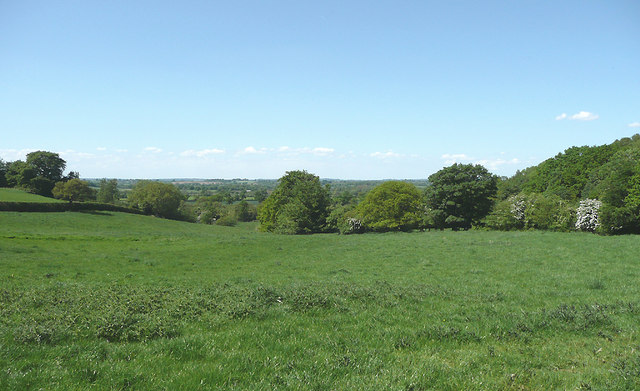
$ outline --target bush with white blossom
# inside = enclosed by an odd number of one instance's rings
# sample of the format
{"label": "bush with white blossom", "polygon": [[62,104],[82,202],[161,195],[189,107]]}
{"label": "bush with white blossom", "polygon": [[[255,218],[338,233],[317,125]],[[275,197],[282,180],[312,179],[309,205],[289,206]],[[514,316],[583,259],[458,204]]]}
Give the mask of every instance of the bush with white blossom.
{"label": "bush with white blossom", "polygon": [[594,199],[586,199],[581,201],[579,206],[576,210],[576,218],[575,229],[580,230],[593,232],[600,226],[599,217],[599,211],[602,205],[601,201]]}

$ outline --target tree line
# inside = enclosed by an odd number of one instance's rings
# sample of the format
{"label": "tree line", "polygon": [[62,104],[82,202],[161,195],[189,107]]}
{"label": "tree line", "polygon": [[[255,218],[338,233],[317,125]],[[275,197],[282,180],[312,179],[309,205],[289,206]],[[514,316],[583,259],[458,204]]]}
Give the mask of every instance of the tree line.
{"label": "tree line", "polygon": [[54,152],[39,151],[28,154],[25,161],[0,162],[0,187],[17,187],[37,194],[66,200],[70,202],[96,200],[100,202],[126,206],[161,217],[211,224],[233,225],[240,221],[260,221],[260,230],[288,234],[303,234],[323,232],[357,233],[366,232],[405,231],[416,229],[460,229],[482,228],[502,230],[538,229],[559,231],[582,230],[610,234],[640,233],[640,135],[621,139],[609,145],[572,147],[536,166],[525,169],[508,178],[494,176],[482,165],[454,164],[431,175],[424,190],[406,181],[387,181],[365,190],[350,191],[346,188],[334,189],[320,181],[319,177],[305,171],[289,171],[280,179],[271,194],[260,188],[259,205],[231,197],[224,192],[200,196],[193,202],[186,202],[185,194],[173,184],[156,181],[136,181],[123,202],[116,179],[101,179],[96,190],[74,172],[63,175],[67,163]]}

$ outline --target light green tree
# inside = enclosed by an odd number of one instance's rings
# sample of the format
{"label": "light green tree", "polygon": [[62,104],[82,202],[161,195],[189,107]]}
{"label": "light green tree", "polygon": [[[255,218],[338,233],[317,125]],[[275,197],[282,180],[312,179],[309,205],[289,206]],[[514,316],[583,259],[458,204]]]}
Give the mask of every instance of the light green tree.
{"label": "light green tree", "polygon": [[95,199],[95,191],[89,187],[88,182],[75,178],[68,181],[60,181],[56,183],[52,191],[54,197],[58,199],[68,200],[69,202],[80,201],[86,201]]}
{"label": "light green tree", "polygon": [[159,217],[176,219],[180,217],[179,209],[184,199],[183,195],[176,186],[166,183],[145,180],[137,182],[128,197],[128,203],[133,207],[141,210],[146,213],[153,214]]}
{"label": "light green tree", "polygon": [[418,227],[421,222],[424,209],[421,195],[418,189],[412,184],[400,181],[388,181],[372,189],[358,205],[355,210],[355,215],[359,217],[366,230],[382,232],[385,231],[410,230]]}

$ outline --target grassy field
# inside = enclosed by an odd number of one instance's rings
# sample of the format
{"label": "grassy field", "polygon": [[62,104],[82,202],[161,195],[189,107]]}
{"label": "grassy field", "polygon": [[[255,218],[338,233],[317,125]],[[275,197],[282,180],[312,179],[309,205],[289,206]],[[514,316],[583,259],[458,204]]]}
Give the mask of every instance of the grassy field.
{"label": "grassy field", "polygon": [[47,203],[54,202],[65,202],[60,200],[52,198],[44,197],[39,195],[33,194],[20,190],[12,188],[0,188],[0,201],[13,202],[43,202]]}
{"label": "grassy field", "polygon": [[254,223],[232,227],[205,226],[118,213],[0,213],[0,389],[95,390],[137,389],[152,390],[308,390],[358,389],[377,390],[585,390],[640,389],[640,289],[639,236],[604,237],[579,233],[511,232],[432,232],[401,234],[282,236],[256,232]]}

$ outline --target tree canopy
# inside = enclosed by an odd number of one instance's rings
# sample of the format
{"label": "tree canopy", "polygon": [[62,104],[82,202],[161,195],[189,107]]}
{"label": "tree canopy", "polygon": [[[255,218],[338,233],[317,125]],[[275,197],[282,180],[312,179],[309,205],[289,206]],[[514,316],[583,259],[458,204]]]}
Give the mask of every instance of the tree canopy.
{"label": "tree canopy", "polygon": [[76,201],[86,201],[95,199],[95,191],[89,187],[88,182],[75,178],[70,180],[57,182],[52,191],[54,197],[58,199],[63,199],[71,202]]}
{"label": "tree canopy", "polygon": [[493,199],[497,191],[497,177],[489,172],[482,165],[462,164],[457,164],[444,168],[428,177],[431,184],[426,190],[425,196],[427,205],[434,217],[434,227],[439,228],[449,227],[455,229],[467,229],[476,224],[489,213],[493,205]]}
{"label": "tree canopy", "polygon": [[361,220],[367,230],[379,231],[409,230],[417,228],[422,219],[423,208],[422,197],[418,189],[412,184],[400,181],[388,181],[372,189],[358,205],[356,208],[355,213]]}
{"label": "tree canopy", "polygon": [[[41,151],[38,151],[27,154],[26,162],[19,160],[5,164],[6,170],[5,178],[8,186],[22,188],[28,191],[41,195],[51,197],[53,188],[57,182],[63,179],[62,174],[66,166],[66,162],[56,153]],[[74,177],[77,177],[77,173],[74,173]]]}
{"label": "tree canopy", "polygon": [[258,212],[258,220],[261,222],[261,230],[281,233],[300,234],[322,232],[325,227],[330,201],[329,188],[321,184],[318,177],[305,171],[290,171],[280,179],[276,188],[263,203]]}
{"label": "tree canopy", "polygon": [[184,199],[183,194],[174,185],[155,181],[144,180],[138,182],[134,187],[128,197],[128,202],[131,206],[159,217],[168,218],[179,218],[179,209]]}
{"label": "tree canopy", "polygon": [[101,179],[99,189],[97,193],[97,201],[103,203],[116,204],[119,200],[119,192],[117,186],[117,179],[106,180],[108,179]]}

